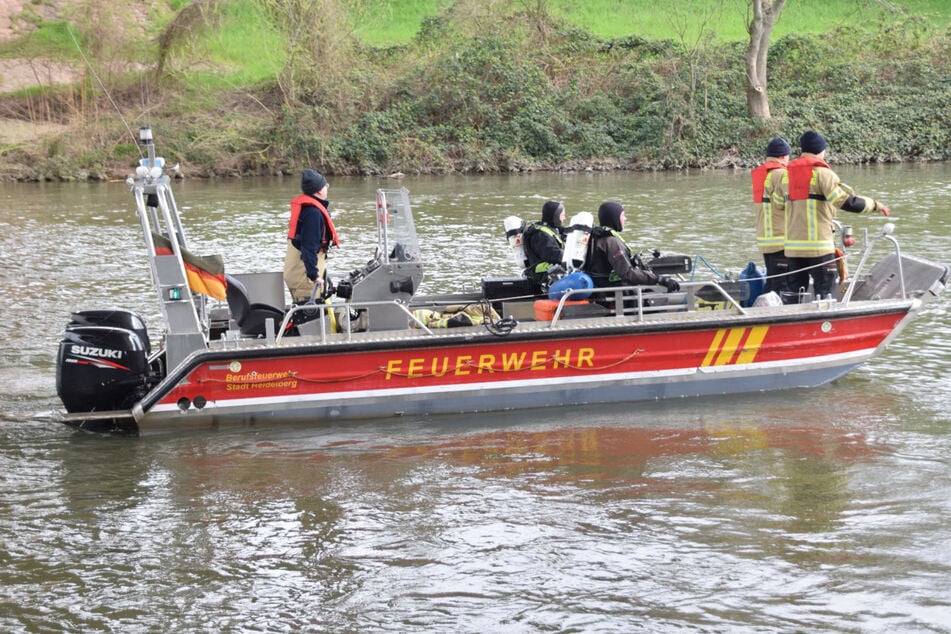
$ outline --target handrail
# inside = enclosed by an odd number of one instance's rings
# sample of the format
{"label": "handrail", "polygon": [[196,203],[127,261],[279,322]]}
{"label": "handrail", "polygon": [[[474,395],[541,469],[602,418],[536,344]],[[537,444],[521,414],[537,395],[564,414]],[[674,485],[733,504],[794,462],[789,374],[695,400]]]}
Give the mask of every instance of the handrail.
{"label": "handrail", "polygon": [[898,262],[898,271],[901,296],[903,300],[907,298],[902,262],[901,248],[897,240],[891,235],[895,229],[895,225],[891,222],[887,222],[876,236],[869,238],[867,228],[863,228],[864,236],[864,245],[862,251],[862,256],[859,264],[852,276],[852,283],[850,283],[841,301],[844,305],[849,303],[854,292],[859,275],[867,263],[869,256],[876,241],[881,239],[885,239],[892,243],[894,247]]}
{"label": "handrail", "polygon": [[[375,301],[351,301],[341,304],[329,304],[307,303],[296,305],[287,311],[283,319],[274,343],[279,345],[293,316],[299,312],[314,310],[322,311],[326,315],[328,311],[345,306],[348,311],[352,307],[360,308],[387,305],[395,305],[406,314],[408,318],[428,334],[433,335],[432,331],[410,311],[406,304],[399,300],[379,300]],[[326,320],[322,317],[320,321],[321,327],[321,343],[327,343]],[[351,338],[352,332],[350,326],[350,321],[348,318],[346,332],[348,342]]]}
{"label": "handrail", "polygon": [[[602,295],[615,294],[615,306],[623,306],[621,311],[615,311],[618,318],[624,317],[623,298],[637,299],[637,321],[644,321],[644,291],[648,289],[662,289],[663,287],[655,285],[646,287],[638,285],[632,286],[605,287],[589,289],[567,289],[561,297],[548,327],[553,327],[558,321],[566,303],[573,296],[584,294],[586,297],[593,294]],[[705,280],[690,282],[684,281],[679,283],[681,288],[701,288],[711,286],[715,287],[724,300],[728,301],[740,314],[747,315],[746,311],[720,284],[720,280]],[[688,298],[695,302],[693,297],[688,293],[683,296],[685,306]],[[625,295],[624,293],[632,290],[633,294]],[[670,295],[665,289],[664,294]]]}

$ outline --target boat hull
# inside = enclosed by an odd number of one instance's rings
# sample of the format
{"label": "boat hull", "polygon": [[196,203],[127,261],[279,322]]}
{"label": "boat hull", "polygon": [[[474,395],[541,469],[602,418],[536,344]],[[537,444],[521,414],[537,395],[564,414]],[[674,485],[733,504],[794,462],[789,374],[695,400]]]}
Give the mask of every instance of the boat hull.
{"label": "boat hull", "polygon": [[502,338],[475,327],[433,336],[414,334],[280,347],[259,346],[204,351],[193,356],[132,409],[139,431],[212,427],[235,423],[254,424],[270,421],[304,421],[314,424],[369,418],[471,412],[705,396],[818,386],[840,377],[877,355],[918,308],[917,299],[870,307],[836,307],[808,312],[706,317],[701,312],[667,320],[588,324],[584,319],[553,328],[533,323]]}

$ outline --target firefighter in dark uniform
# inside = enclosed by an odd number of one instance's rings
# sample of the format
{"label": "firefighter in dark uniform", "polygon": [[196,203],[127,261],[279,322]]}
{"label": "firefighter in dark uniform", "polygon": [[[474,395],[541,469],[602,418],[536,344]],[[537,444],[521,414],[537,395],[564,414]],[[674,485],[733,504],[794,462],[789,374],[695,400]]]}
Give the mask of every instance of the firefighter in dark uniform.
{"label": "firefighter in dark uniform", "polygon": [[665,287],[669,293],[679,291],[679,284],[675,279],[665,276],[659,276],[635,262],[629,249],[620,234],[626,221],[624,209],[620,202],[608,201],[601,204],[598,211],[598,221],[600,226],[593,229],[587,258],[583,269],[592,279],[596,287],[639,285],[660,285]]}
{"label": "firefighter in dark uniform", "polygon": [[547,286],[549,279],[549,270],[562,264],[564,245],[564,231],[565,209],[563,203],[556,201],[548,201],[543,205],[541,222],[529,224],[523,233],[523,244],[528,262],[528,266],[524,275],[541,286]]}
{"label": "firefighter in dark uniform", "polygon": [[302,194],[290,201],[291,211],[287,237],[287,246],[284,267],[284,279],[294,303],[303,303],[310,299],[316,288],[318,299],[327,291],[325,281],[327,252],[331,246],[339,246],[338,235],[328,211],[329,203],[327,199],[328,185],[325,176],[312,169],[305,169],[302,175],[301,184]]}

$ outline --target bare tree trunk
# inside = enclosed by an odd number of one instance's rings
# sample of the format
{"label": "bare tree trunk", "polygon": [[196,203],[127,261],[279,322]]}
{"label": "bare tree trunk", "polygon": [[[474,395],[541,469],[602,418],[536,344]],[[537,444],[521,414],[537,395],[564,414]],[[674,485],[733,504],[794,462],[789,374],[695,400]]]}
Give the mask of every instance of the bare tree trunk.
{"label": "bare tree trunk", "polygon": [[747,100],[749,117],[767,119],[771,118],[767,89],[767,59],[771,32],[786,0],[749,0],[749,7],[752,11],[752,18],[748,15],[747,29],[750,36],[749,44],[745,57]]}

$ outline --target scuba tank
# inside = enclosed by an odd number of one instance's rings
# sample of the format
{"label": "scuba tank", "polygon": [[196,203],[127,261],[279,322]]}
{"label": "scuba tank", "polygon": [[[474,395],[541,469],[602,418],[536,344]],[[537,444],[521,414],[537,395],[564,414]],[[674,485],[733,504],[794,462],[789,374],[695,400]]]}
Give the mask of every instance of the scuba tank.
{"label": "scuba tank", "polygon": [[528,260],[523,247],[523,234],[525,227],[524,222],[519,218],[515,216],[509,216],[504,219],[505,234],[511,250],[511,255],[514,262],[522,271],[528,267]]}
{"label": "scuba tank", "polygon": [[583,211],[573,215],[567,228],[563,258],[563,263],[568,271],[580,270],[585,263],[593,225],[593,215],[589,212]]}

